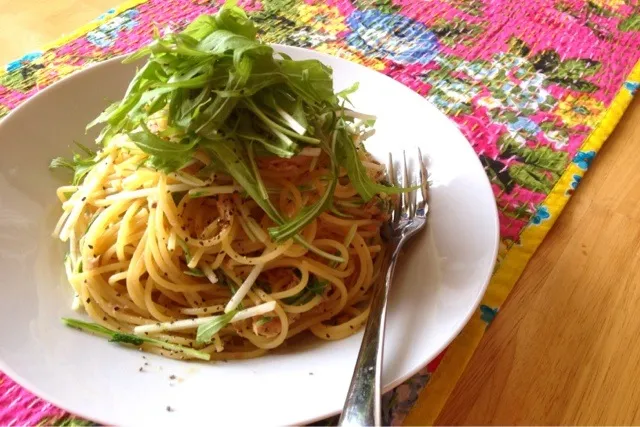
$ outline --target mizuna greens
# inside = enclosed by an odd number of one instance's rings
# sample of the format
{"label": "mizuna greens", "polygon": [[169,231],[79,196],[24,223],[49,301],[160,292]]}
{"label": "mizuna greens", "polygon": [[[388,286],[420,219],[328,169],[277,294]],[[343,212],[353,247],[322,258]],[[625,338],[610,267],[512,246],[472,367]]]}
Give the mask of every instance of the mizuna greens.
{"label": "mizuna greens", "polygon": [[83,146],[71,159],[57,158],[50,165],[73,170],[73,180],[56,191],[63,211],[52,235],[69,244],[64,269],[74,292],[73,310],[83,309],[95,323],[63,319],[67,325],[108,337],[113,341],[180,359],[215,359],[258,357],[299,333],[309,332],[324,340],[341,339],[354,333],[366,320],[375,278],[381,274],[387,244],[381,233],[394,199],[388,196],[405,190],[385,184],[385,168],[366,152],[362,142],[372,135],[375,117],[347,109],[348,97],[359,88],[357,84],[338,93],[334,92],[332,70],[317,60],[295,60],[260,42],[255,26],[235,3],[227,3],[214,15],[201,15],[181,33],[156,34],[152,43],[125,59],[139,66],[122,99],[110,106],[87,127],[101,126],[96,152]]}
{"label": "mizuna greens", "polygon": [[[365,202],[378,193],[399,193],[399,189],[373,182],[368,176],[358,156],[359,147],[354,144],[354,137],[373,121],[368,120],[355,127],[353,115],[344,106],[347,95],[356,90],[357,86],[336,95],[333,89],[332,70],[317,60],[294,60],[258,40],[256,28],[241,8],[229,1],[214,15],[201,15],[181,32],[156,37],[152,43],[131,55],[125,61],[130,62],[148,58],[131,82],[122,100],[113,104],[88,126],[105,125],[98,140],[104,144],[114,135],[125,132],[142,151],[149,155],[147,166],[166,172],[176,171],[189,162],[197,151],[205,152],[212,160],[212,169],[229,174],[277,225],[269,229],[270,236],[276,243],[297,236],[300,230],[322,212],[332,208],[332,196],[337,180],[336,172],[339,166],[345,168],[351,181]],[[317,147],[330,155],[333,173],[325,178],[329,183],[325,196],[287,221],[270,202],[255,165],[255,157],[275,155],[286,159],[294,156],[306,147]],[[148,129],[146,122],[166,110],[167,128],[157,134]],[[76,177],[86,168],[87,161],[76,158]]]}

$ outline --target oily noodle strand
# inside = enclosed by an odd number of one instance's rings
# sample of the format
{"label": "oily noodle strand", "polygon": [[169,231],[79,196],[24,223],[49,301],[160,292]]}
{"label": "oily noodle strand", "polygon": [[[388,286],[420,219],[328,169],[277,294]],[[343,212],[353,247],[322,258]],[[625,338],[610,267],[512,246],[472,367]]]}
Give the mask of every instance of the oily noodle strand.
{"label": "oily noodle strand", "polygon": [[[379,272],[384,249],[379,230],[384,218],[377,206],[359,199],[343,172],[334,197],[335,207],[344,201],[345,211],[327,211],[305,228],[301,234],[314,251],[292,240],[274,244],[269,237],[268,228],[275,225],[255,203],[241,194],[242,189],[228,177],[220,174],[204,176],[200,173],[209,161],[201,152],[191,164],[176,173],[166,174],[143,166],[147,156],[123,136],[118,136],[97,156],[99,160],[80,185],[60,187],[57,193],[64,211],[53,234],[70,245],[64,268],[75,294],[73,308],[84,310],[95,322],[109,329],[132,333],[143,330],[146,336],[210,353],[212,359],[241,359],[259,356],[281,345],[288,339],[307,330],[324,340],[341,339],[354,333],[366,321],[372,284]],[[272,202],[285,217],[292,218],[304,207],[314,203],[324,192],[329,174],[328,159],[320,156],[297,156],[291,159],[259,158],[259,169]],[[197,320],[223,314],[225,310],[237,310],[241,315],[219,331],[210,342],[196,343]],[[143,349],[172,357],[185,359],[189,356],[144,344]],[[252,315],[250,309],[275,300],[275,306],[269,312]],[[339,256],[339,263],[316,254],[323,252]],[[380,166],[370,161],[374,173]]]}

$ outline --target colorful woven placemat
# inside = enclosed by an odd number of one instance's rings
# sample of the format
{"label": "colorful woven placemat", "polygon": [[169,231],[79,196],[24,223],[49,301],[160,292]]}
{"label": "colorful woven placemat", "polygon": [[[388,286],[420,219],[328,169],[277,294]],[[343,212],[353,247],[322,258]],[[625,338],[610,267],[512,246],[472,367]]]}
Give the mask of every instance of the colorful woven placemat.
{"label": "colorful woven placemat", "polygon": [[[339,0],[316,1],[281,0],[249,1],[242,3],[261,26],[263,40],[317,49],[363,64],[395,78],[427,98],[455,121],[471,142],[490,177],[500,212],[501,244],[497,268],[478,313],[445,352],[420,373],[385,396],[385,424],[400,424],[417,399],[417,407],[406,421],[412,424],[434,422],[486,329],[498,311],[532,255],[568,201],[597,152],[623,114],[640,82],[640,5],[637,0]],[[112,10],[51,46],[10,63],[0,75],[0,117],[46,86],[83,67],[135,49],[151,40],[153,27],[179,29],[200,14],[217,10],[216,3],[208,0],[136,0]],[[86,423],[34,396],[0,373],[0,425],[79,424]]]}

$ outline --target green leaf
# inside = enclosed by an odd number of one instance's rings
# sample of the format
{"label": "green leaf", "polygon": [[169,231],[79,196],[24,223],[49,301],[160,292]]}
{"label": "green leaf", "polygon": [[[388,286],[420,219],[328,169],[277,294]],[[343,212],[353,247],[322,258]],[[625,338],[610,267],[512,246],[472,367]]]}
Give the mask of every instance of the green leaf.
{"label": "green leaf", "polygon": [[224,53],[233,52],[234,64],[238,64],[242,60],[245,55],[254,56],[273,56],[273,48],[270,46],[229,31],[223,30],[219,30],[212,33],[202,40],[198,45],[198,49],[210,52],[215,55],[226,54]]}
{"label": "green leaf", "polygon": [[196,341],[198,343],[208,343],[212,340],[213,336],[217,333],[223,328],[228,325],[237,312],[237,310],[234,310],[222,315],[212,317],[212,320],[205,324],[201,325],[197,328]]}
{"label": "green leaf", "polygon": [[268,231],[271,238],[276,242],[285,241],[294,236],[302,229],[328,208],[332,203],[333,194],[337,184],[337,176],[334,172],[329,178],[329,184],[323,194],[317,202],[310,206],[304,207],[293,219],[282,225],[275,227],[271,227]]}
{"label": "green leaf", "polygon": [[280,60],[279,65],[281,70],[293,90],[306,101],[315,104],[326,102],[332,105],[336,104],[336,96],[333,89],[332,69],[316,60],[304,60],[300,61],[288,60]]}
{"label": "green leaf", "polygon": [[149,161],[150,166],[166,172],[171,172],[178,169],[191,159],[194,148],[199,141],[195,137],[191,142],[186,144],[170,142],[163,139],[150,132],[144,123],[139,124],[142,129],[138,131],[128,133],[129,138],[144,152],[150,155]]}
{"label": "green leaf", "polygon": [[317,295],[322,295],[324,292],[328,283],[327,281],[322,281],[315,277],[314,277],[310,283],[309,284],[308,283],[306,288],[314,294]]}
{"label": "green leaf", "polygon": [[263,199],[258,182],[248,162],[244,147],[233,140],[227,139],[219,141],[211,142],[203,147],[210,155],[218,159],[225,169],[233,178],[247,193],[267,214],[271,219],[277,223],[282,223],[282,216],[275,209],[268,199]]}
{"label": "green leaf", "polygon": [[183,271],[184,274],[195,277],[206,277],[206,275],[200,269],[196,268],[192,268],[186,271]]}
{"label": "green leaf", "polygon": [[268,316],[263,316],[258,320],[256,321],[256,325],[259,326],[261,326],[267,323],[268,323],[274,319],[276,318]]}
{"label": "green leaf", "polygon": [[[238,98],[226,97],[216,97],[212,103],[202,111],[202,114],[197,117],[190,126],[189,129],[204,137],[211,138],[217,135],[218,131],[232,112],[238,102]],[[236,66],[235,70],[229,73],[229,78],[226,87],[227,90],[238,90],[244,86],[250,75],[253,63],[250,58],[243,58]]]}
{"label": "green leaf", "polygon": [[357,91],[359,87],[359,82],[355,82],[352,86],[348,87],[337,93],[336,94],[337,97],[343,99],[348,100],[348,96],[351,95]]}
{"label": "green leaf", "polygon": [[314,294],[305,288],[299,293],[290,297],[284,298],[282,300],[285,304],[297,306],[305,304],[312,300],[314,298]]}
{"label": "green leaf", "polygon": [[372,197],[379,193],[396,194],[413,190],[417,187],[412,187],[405,189],[391,186],[387,186],[373,182],[367,174],[366,169],[359,158],[357,150],[351,139],[343,129],[338,129],[338,142],[336,151],[338,163],[346,169],[351,183],[359,194],[365,201],[369,201]]}
{"label": "green leaf", "polygon": [[297,294],[282,300],[285,304],[292,305],[296,306],[305,304],[312,300],[315,296],[323,294],[328,282],[322,281],[315,277],[313,277],[304,289]]}
{"label": "green leaf", "polygon": [[170,343],[149,337],[123,333],[111,330],[98,324],[86,322],[80,320],[68,318],[62,318],[63,323],[70,327],[95,334],[109,337],[111,342],[139,346],[145,343],[171,351],[182,353],[189,356],[203,360],[210,360],[210,355],[192,348]]}
{"label": "green leaf", "polygon": [[183,33],[189,36],[198,41],[200,41],[210,34],[218,28],[215,18],[212,16],[204,14],[199,16],[193,21],[184,29]]}
{"label": "green leaf", "polygon": [[237,6],[237,1],[233,0],[227,0],[225,4],[215,16],[215,21],[219,27],[240,35],[250,39],[254,39],[258,31],[243,9]]}
{"label": "green leaf", "polygon": [[76,142],[75,144],[86,154],[90,156],[89,158],[84,158],[76,152],[70,160],[60,157],[54,158],[50,163],[49,168],[52,169],[62,168],[71,170],[73,173],[72,185],[76,185],[80,184],[86,175],[101,159],[96,158],[96,153],[85,146]]}

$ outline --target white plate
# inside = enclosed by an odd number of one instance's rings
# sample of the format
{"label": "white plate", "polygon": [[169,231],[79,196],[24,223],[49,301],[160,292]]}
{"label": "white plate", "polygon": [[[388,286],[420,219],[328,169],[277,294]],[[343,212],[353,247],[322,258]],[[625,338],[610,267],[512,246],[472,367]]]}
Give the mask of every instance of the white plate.
{"label": "white plate", "polygon": [[[37,94],[0,123],[1,148],[0,167],[0,368],[29,390],[71,412],[102,423],[123,425],[196,424],[203,423],[261,425],[301,424],[335,414],[341,409],[350,381],[362,334],[332,343],[314,341],[254,360],[206,364],[175,361],[144,354],[62,326],[60,317],[77,315],[70,310],[72,294],[63,274],[64,245],[50,237],[60,210],[54,191],[61,181],[46,168],[52,157],[69,154],[72,140],[89,143],[94,135],[84,135],[84,128],[109,102],[120,98],[135,70],[116,59],[86,69]],[[303,49],[280,46],[276,47],[296,59],[319,59],[334,69],[336,90],[343,89],[358,80],[361,89],[352,98],[357,110],[378,115],[377,133],[367,145],[371,153],[385,160],[389,149],[397,153],[419,144],[429,161],[432,186],[431,218],[428,230],[408,247],[394,283],[387,322],[383,381],[386,390],[399,384],[435,358],[459,332],[479,304],[493,269],[498,245],[497,213],[491,188],[477,156],[454,124],[423,98],[396,81],[357,64]],[[145,361],[150,364],[139,372]]]}

